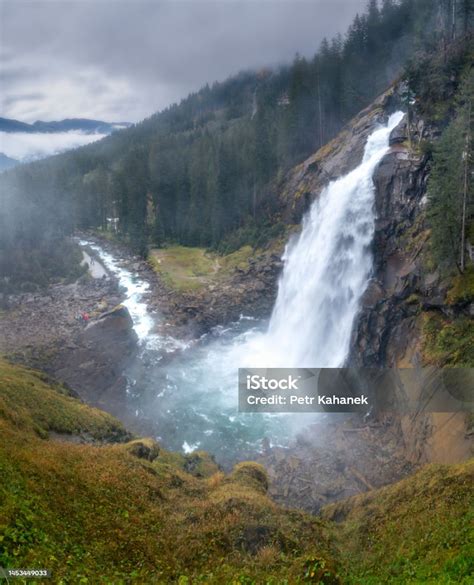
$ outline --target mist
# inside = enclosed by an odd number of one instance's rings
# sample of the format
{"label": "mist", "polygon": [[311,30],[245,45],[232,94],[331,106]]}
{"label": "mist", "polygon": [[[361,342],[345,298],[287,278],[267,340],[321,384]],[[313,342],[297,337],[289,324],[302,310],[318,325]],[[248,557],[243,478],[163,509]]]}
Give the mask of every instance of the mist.
{"label": "mist", "polygon": [[60,153],[65,151],[92,143],[105,137],[105,134],[88,134],[75,131],[70,132],[50,133],[12,133],[0,132],[0,152],[11,158],[22,161],[29,161]]}

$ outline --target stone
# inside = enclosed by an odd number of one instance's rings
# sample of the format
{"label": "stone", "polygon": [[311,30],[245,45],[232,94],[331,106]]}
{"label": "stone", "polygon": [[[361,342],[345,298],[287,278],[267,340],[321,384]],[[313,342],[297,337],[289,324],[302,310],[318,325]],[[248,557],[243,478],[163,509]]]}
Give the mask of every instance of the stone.
{"label": "stone", "polygon": [[134,359],[138,348],[138,339],[133,327],[133,322],[127,308],[119,305],[112,310],[101,315],[90,323],[76,335],[72,343],[60,349],[53,362],[52,368],[55,375],[76,390],[81,397],[89,403],[104,407],[110,412],[116,413],[120,411],[120,406],[125,402],[127,382],[124,372]]}
{"label": "stone", "polygon": [[405,116],[395,129],[391,133],[389,139],[389,145],[392,146],[396,144],[402,144],[408,140],[408,132],[407,117]]}

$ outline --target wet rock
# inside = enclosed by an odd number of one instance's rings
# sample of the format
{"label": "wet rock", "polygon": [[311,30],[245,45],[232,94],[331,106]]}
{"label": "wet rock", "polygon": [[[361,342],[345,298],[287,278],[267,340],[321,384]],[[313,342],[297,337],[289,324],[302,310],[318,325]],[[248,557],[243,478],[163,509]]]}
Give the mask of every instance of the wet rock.
{"label": "wet rock", "polygon": [[136,335],[133,330],[133,321],[127,308],[122,305],[119,305],[110,311],[102,313],[97,319],[88,324],[83,333],[82,338],[85,342],[94,343],[109,339],[123,336],[126,341],[136,340]]}
{"label": "wet rock", "polygon": [[[426,183],[429,169],[427,159],[408,149],[399,146],[406,132],[406,119],[392,133],[392,140],[398,145],[384,157],[374,173],[376,218],[373,249],[374,259],[374,280],[379,286],[371,284],[366,293],[354,329],[351,347],[350,364],[359,366],[394,367],[408,352],[416,337],[413,329],[420,294],[426,280],[420,254],[426,238],[424,222],[417,219],[423,216],[423,198],[426,192]],[[433,274],[428,280],[431,286],[437,281]]]}
{"label": "wet rock", "polygon": [[391,133],[389,139],[389,145],[392,146],[396,144],[401,144],[405,143],[408,139],[408,130],[407,117],[405,116],[395,129]]}
{"label": "wet rock", "polygon": [[378,302],[384,298],[385,291],[382,285],[377,280],[372,280],[369,284],[361,300],[362,307],[367,308],[373,308]]}

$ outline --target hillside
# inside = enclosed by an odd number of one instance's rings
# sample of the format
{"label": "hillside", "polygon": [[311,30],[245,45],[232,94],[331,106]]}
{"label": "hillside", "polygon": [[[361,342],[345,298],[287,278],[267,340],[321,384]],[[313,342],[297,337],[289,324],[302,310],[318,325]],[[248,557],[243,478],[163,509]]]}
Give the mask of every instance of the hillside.
{"label": "hillside", "polygon": [[[52,388],[37,374],[2,362],[0,425],[1,429],[0,464],[3,479],[0,489],[0,561],[3,567],[49,567],[57,583],[94,583],[100,574],[102,583],[167,583],[210,582],[215,583],[284,581],[305,582],[310,571],[321,577],[332,564],[328,532],[321,521],[299,512],[287,512],[273,504],[266,495],[267,481],[264,469],[257,464],[241,463],[226,477],[206,454],[196,453],[186,457],[161,450],[157,444],[147,439],[129,441],[120,424],[109,416],[63,395],[59,389]],[[111,443],[111,426],[120,432]],[[328,577],[324,583],[337,583]]]}
{"label": "hillside", "polygon": [[[311,60],[297,55],[292,66],[245,73],[205,88],[130,129],[114,135],[99,143],[2,176],[3,205],[8,219],[2,231],[2,246],[10,248],[20,235],[16,204],[22,202],[23,225],[30,226],[32,233],[37,222],[48,228],[34,235],[35,247],[44,243],[46,234],[62,236],[77,228],[111,228],[110,218],[117,220],[118,236],[144,256],[149,246],[172,242],[186,245],[211,247],[228,253],[245,244],[257,244],[270,239],[278,228],[278,201],[274,181],[280,179],[286,171],[332,139],[351,118],[366,106],[398,76],[409,59],[420,49],[431,51],[442,42],[446,45],[450,23],[439,17],[440,3],[405,0],[396,3],[387,0],[379,10],[376,2],[370,2],[365,13],[357,16],[344,37],[323,42],[320,50]],[[470,26],[471,13],[460,13],[457,25],[460,31]],[[61,218],[61,230],[49,219],[58,212]]]}
{"label": "hillside", "polygon": [[424,584],[469,584],[474,574],[472,547],[474,537],[472,484],[474,477],[474,461],[454,466],[428,465],[413,476],[391,486],[328,506],[322,512],[323,518],[337,523],[335,532],[338,550],[347,572],[342,582],[350,584],[378,585],[382,583]]}
{"label": "hillside", "polygon": [[[322,42],[315,56],[296,56],[292,64],[247,71],[203,88],[143,121],[89,144],[100,122],[79,118],[28,125],[0,118],[2,137],[53,145],[55,135],[80,135],[88,145],[0,172],[0,579],[5,569],[47,569],[57,585],[187,585],[203,583],[221,585],[469,585],[474,582],[473,545],[474,418],[471,388],[474,380],[474,3],[470,0],[367,0],[365,11],[355,17],[346,34]],[[134,63],[132,75],[118,49],[131,53],[127,27],[114,27],[106,11],[122,8],[81,3],[91,34],[105,49],[86,51],[91,73],[103,71],[100,85],[84,86],[84,98],[113,89],[113,101],[95,104],[98,118],[127,108],[126,96],[159,85],[155,59],[166,61],[163,51],[149,51],[160,36],[161,16],[137,11],[138,53],[148,71],[145,84]],[[83,38],[74,12],[55,22],[57,47],[69,45],[66,23]],[[64,50],[64,73],[51,69],[66,89],[75,59]],[[196,31],[189,7],[176,4],[191,39]],[[38,37],[46,41],[41,19],[32,18]],[[104,50],[110,51],[114,66],[107,75]],[[327,17],[336,21],[338,8],[327,5]],[[123,83],[115,85],[113,71],[124,71]],[[54,111],[52,96],[45,96],[45,111]],[[263,26],[273,32],[272,17],[264,15]]]}
{"label": "hillside", "polygon": [[469,522],[469,511],[472,507],[472,463],[455,466],[431,466],[395,485],[333,505],[323,511],[323,519],[280,508],[266,496],[267,478],[263,467],[253,463],[239,463],[228,476],[223,474],[208,455],[199,452],[186,456],[166,452],[150,439],[132,439],[115,419],[78,401],[59,386],[52,386],[41,374],[1,362],[0,411],[0,466],[3,480],[0,487],[0,561],[3,567],[45,567],[52,571],[55,583],[95,583],[99,574],[103,583],[317,583],[329,585],[340,583],[435,583],[468,583],[472,573],[469,554],[473,534]]}

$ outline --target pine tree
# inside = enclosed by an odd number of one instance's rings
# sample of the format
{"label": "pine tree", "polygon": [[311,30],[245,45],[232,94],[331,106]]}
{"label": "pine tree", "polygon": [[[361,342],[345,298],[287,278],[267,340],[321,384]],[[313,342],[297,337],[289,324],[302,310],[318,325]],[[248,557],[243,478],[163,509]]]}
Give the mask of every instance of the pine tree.
{"label": "pine tree", "polygon": [[474,73],[470,72],[464,81],[456,109],[456,116],[443,133],[435,150],[432,171],[429,183],[429,218],[432,230],[432,246],[433,254],[438,263],[448,269],[455,266],[462,273],[465,269],[466,226],[470,218],[472,205],[472,187],[470,179],[472,172],[472,103],[474,96]]}
{"label": "pine tree", "polygon": [[473,23],[474,9],[474,4],[473,0],[460,0],[460,6],[459,8],[462,26],[463,34],[467,34],[472,27]]}

